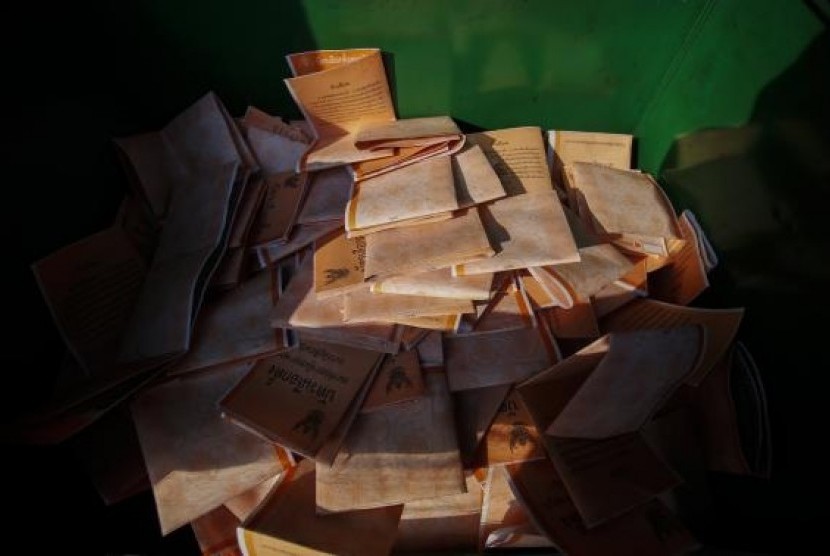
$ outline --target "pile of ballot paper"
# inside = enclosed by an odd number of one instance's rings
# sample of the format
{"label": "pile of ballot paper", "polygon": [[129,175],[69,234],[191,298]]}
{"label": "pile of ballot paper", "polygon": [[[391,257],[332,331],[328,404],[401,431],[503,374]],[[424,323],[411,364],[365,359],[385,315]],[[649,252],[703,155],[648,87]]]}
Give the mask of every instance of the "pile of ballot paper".
{"label": "pile of ballot paper", "polygon": [[679,553],[698,546],[686,518],[706,507],[706,470],[764,476],[769,470],[769,438],[763,389],[749,351],[735,340],[744,310],[687,307],[706,287],[717,257],[691,212],[677,215],[657,180],[631,167],[632,136],[523,127],[464,134],[449,116],[397,120],[380,52],[367,49],[291,54],[288,88],[305,118],[291,123],[252,107],[234,120],[214,93],[204,96],[160,130],[116,140],[132,188],[111,227],[34,263],[34,273],[69,350],[53,400],[20,423],[21,434],[36,442],[70,441],[104,499],[113,504],[150,486],[163,534],[190,524],[204,554],[322,553],[371,555],[395,552],[546,547],[574,555]]}

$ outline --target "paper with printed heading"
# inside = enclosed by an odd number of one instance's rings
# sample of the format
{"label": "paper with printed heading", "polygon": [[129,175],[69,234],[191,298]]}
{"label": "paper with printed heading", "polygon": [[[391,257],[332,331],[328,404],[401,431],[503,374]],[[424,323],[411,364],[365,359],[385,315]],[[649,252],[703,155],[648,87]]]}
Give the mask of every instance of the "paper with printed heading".
{"label": "paper with printed heading", "polygon": [[547,134],[552,174],[555,182],[566,195],[570,193],[569,188],[564,170],[566,166],[578,162],[585,162],[597,164],[623,170],[631,169],[633,139],[633,135],[592,132],[568,131],[549,130]]}
{"label": "paper with printed heading", "polygon": [[376,49],[353,49],[349,50],[324,50],[287,55],[287,61],[295,77],[285,79],[285,84],[314,133],[314,141],[301,159],[297,170],[316,170],[394,155],[394,149],[361,150],[355,146],[356,133],[369,123],[393,122],[396,118],[380,50]]}
{"label": "paper with printed heading", "polygon": [[[380,362],[381,355],[377,352],[319,342],[301,341],[298,347],[281,353],[274,357],[263,359],[221,401],[220,405],[225,414],[234,421],[255,431],[262,436],[293,451],[313,459],[343,419],[358,394],[375,371]],[[273,407],[279,407],[280,411],[274,412]]]}
{"label": "paper with printed heading", "polygon": [[501,181],[504,189],[508,196],[512,196],[528,193],[543,193],[554,192],[545,155],[545,148],[541,130],[537,127],[520,127],[469,134],[466,139],[469,145],[481,148]]}

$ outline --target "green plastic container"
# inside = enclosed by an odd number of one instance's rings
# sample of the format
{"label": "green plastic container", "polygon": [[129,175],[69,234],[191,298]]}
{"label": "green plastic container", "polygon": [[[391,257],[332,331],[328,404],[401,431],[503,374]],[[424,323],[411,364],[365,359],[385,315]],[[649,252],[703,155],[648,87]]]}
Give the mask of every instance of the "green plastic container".
{"label": "green plastic container", "polygon": [[[400,118],[449,114],[469,129],[538,125],[544,128],[633,133],[637,138],[637,166],[660,176],[677,207],[694,209],[723,260],[712,277],[713,288],[698,301],[703,306],[746,305],[747,312],[741,336],[759,362],[767,386],[773,425],[774,467],[770,482],[713,476],[714,510],[698,533],[707,544],[767,553],[797,553],[818,530],[812,526],[824,501],[815,491],[823,476],[816,451],[824,439],[827,326],[819,324],[828,313],[830,185],[830,99],[827,21],[830,5],[822,0],[592,0],[325,0],[289,1],[149,0],[13,6],[4,19],[8,26],[22,31],[28,42],[8,34],[5,43],[10,135],[6,244],[15,252],[8,295],[24,300],[2,357],[11,382],[5,389],[2,408],[9,416],[41,397],[63,349],[27,268],[31,261],[109,224],[126,185],[109,138],[157,128],[209,89],[215,90],[235,115],[250,104],[287,117],[300,116],[281,80],[289,75],[284,54],[321,48],[380,47],[387,53]],[[53,536],[74,545],[123,552],[193,550],[192,540],[157,540],[150,501],[142,498],[127,510],[101,510],[63,452],[32,451],[13,458],[13,470],[28,477],[19,499],[59,500],[48,513],[70,516]],[[19,530],[43,536],[42,521],[29,513]],[[80,530],[104,528],[99,540]]]}

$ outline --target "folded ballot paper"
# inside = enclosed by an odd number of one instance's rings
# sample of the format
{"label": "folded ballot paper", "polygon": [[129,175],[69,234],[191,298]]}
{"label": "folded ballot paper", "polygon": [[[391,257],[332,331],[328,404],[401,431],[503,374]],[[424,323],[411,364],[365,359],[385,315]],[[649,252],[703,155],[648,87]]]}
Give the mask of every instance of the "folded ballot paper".
{"label": "folded ballot paper", "polygon": [[691,463],[719,472],[766,477],[770,469],[771,443],[762,374],[740,337],[743,308],[689,307],[706,289],[718,254],[694,213],[677,214],[656,179],[634,167],[631,135],[516,127],[466,134],[452,116],[397,117],[381,50],[369,48],[291,53],[286,85],[305,119],[291,122],[252,106],[234,120],[212,92],[199,99],[162,129],[116,140],[132,188],[111,227],[56,251],[33,265],[34,275],[68,349],[54,397],[19,420],[20,435],[29,440],[52,442],[77,434],[72,446],[104,499],[111,503],[151,488],[163,535],[189,524],[204,554],[361,554],[550,550],[579,555],[670,555],[694,549],[698,544],[682,522],[686,503],[705,481],[690,480]]}

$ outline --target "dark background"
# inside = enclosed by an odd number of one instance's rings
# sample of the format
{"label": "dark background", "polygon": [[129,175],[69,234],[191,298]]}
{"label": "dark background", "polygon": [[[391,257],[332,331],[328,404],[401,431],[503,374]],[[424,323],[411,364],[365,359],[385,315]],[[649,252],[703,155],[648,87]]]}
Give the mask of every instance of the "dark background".
{"label": "dark background", "polygon": [[[741,335],[759,363],[768,391],[773,428],[774,466],[771,481],[711,475],[715,508],[698,533],[710,545],[766,553],[796,553],[816,540],[823,477],[817,448],[823,439],[827,291],[830,275],[826,229],[830,176],[827,3],[778,0],[722,2],[598,1],[587,5],[561,1],[280,1],[223,2],[212,0],[93,2],[77,3],[20,3],[3,8],[4,140],[5,240],[9,261],[3,265],[7,304],[0,411],[5,424],[47,397],[64,350],[28,266],[63,245],[110,225],[127,186],[110,138],[158,128],[208,90],[215,90],[235,115],[251,104],[291,119],[299,115],[280,80],[288,75],[284,54],[317,48],[379,46],[390,54],[400,117],[449,114],[470,125],[492,128],[521,125],[633,133],[638,137],[639,166],[661,175],[677,208],[694,208],[723,259],[700,305],[748,307]],[[29,447],[6,443],[3,447],[9,529],[39,552],[61,549],[89,554],[196,554],[195,545],[187,529],[161,540],[149,492],[107,509],[67,447]]]}

